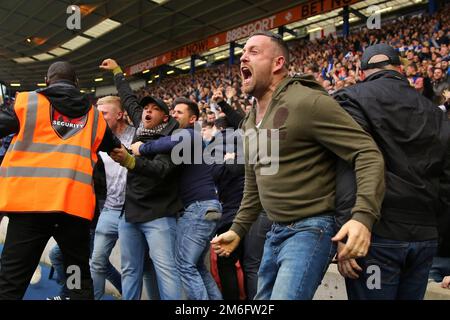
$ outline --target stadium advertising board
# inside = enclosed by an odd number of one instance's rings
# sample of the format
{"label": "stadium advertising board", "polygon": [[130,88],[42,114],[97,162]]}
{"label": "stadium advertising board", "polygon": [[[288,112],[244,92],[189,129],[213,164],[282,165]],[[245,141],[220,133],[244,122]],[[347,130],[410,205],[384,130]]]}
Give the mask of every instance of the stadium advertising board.
{"label": "stadium advertising board", "polygon": [[199,54],[219,46],[247,37],[255,32],[269,30],[314,16],[321,14],[358,2],[362,0],[312,0],[290,9],[275,14],[268,17],[262,18],[227,31],[211,36],[204,40],[189,44],[156,57],[137,64],[127,68],[127,74],[133,75],[147,69],[150,69],[176,60],[185,58],[195,54]]}

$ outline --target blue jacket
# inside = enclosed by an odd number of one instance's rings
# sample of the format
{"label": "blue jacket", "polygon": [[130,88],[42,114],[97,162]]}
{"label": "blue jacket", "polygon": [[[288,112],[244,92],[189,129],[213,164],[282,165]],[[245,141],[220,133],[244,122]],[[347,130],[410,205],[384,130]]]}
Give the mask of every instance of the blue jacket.
{"label": "blue jacket", "polygon": [[7,136],[1,140],[0,152],[0,156],[1,158],[4,157],[8,149],[13,137],[13,135],[8,135],[10,136]]}
{"label": "blue jacket", "polygon": [[[191,150],[191,155],[180,153],[184,158],[181,170],[181,174],[179,186],[180,197],[185,208],[196,201],[214,200],[218,200],[214,182],[211,171],[212,167],[204,162],[204,158],[199,156],[203,154],[203,146],[201,134],[192,128],[178,130],[172,136],[162,137],[156,140],[148,141],[144,144],[140,146],[139,151],[141,155],[149,156],[157,154],[170,154],[175,147],[179,148],[183,147],[187,150]],[[195,145],[197,142],[197,148]]]}

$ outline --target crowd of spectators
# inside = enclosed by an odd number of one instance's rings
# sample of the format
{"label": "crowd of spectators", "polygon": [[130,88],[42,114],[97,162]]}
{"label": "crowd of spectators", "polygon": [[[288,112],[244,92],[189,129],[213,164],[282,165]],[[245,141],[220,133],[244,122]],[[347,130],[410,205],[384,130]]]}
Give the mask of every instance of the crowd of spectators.
{"label": "crowd of spectators", "polygon": [[[434,15],[429,15],[425,13],[382,20],[381,29],[370,30],[363,26],[353,28],[348,37],[337,36],[335,32],[319,39],[298,39],[289,42],[290,56],[290,74],[310,74],[331,94],[343,88],[364,80],[364,76],[360,69],[360,59],[366,47],[378,43],[387,43],[398,50],[401,56],[402,72],[412,86],[444,111],[449,111],[450,91],[450,70],[449,66],[450,56],[450,5],[447,5]],[[183,74],[172,76],[166,76],[145,87],[135,91],[138,101],[147,96],[152,96],[162,100],[171,107],[177,98],[184,96],[198,103],[203,128],[202,133],[204,139],[209,142],[213,137],[213,126],[216,119],[224,115],[222,111],[212,98],[217,91],[221,91],[230,106],[243,115],[252,108],[252,97],[245,94],[241,89],[241,80],[238,58],[236,64],[230,65],[226,63],[208,65],[192,74]],[[0,162],[7,149],[12,137],[0,138]]]}
{"label": "crowd of spectators", "polygon": [[[292,40],[289,44],[291,56],[290,74],[298,73],[313,74],[316,80],[331,94],[342,88],[363,80],[363,75],[360,69],[360,57],[367,46],[382,42],[389,44],[398,50],[401,55],[403,73],[414,87],[437,105],[443,105],[445,90],[450,89],[450,71],[449,67],[450,55],[450,5],[447,5],[434,15],[429,15],[425,13],[381,20],[381,28],[369,30],[366,26],[354,27],[347,38],[330,34],[320,39],[311,40],[307,39]],[[209,65],[203,69],[196,71],[194,75],[184,74],[164,78],[136,92],[139,98],[148,95],[156,96],[170,105],[176,97],[185,96],[197,102],[202,112],[201,117],[206,123],[208,114],[214,113],[220,117],[220,111],[211,100],[214,91],[221,89],[229,103],[234,109],[245,112],[251,108],[252,100],[240,90],[241,84],[238,61],[235,65],[222,64],[218,65]]]}

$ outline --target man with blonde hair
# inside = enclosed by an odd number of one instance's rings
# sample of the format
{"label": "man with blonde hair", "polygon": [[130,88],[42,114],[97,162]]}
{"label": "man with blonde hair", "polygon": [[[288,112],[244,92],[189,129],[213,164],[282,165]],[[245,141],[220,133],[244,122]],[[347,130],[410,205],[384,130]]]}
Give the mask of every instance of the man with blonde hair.
{"label": "man with blonde hair", "polygon": [[[94,286],[94,296],[96,300],[100,300],[103,296],[105,289],[105,280],[108,274],[109,257],[118,239],[118,227],[124,204],[127,176],[127,169],[116,163],[107,153],[99,152],[104,164],[106,179],[106,198],[95,231],[94,243],[90,267]],[[136,129],[128,124],[120,98],[117,96],[106,96],[98,100],[97,107],[102,114],[108,125],[124,146],[128,148],[134,136]]]}

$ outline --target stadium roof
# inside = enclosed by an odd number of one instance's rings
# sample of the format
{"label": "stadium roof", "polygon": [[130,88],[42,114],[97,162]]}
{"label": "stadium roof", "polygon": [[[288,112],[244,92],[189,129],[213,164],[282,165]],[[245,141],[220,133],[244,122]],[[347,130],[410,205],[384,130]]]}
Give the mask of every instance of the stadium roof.
{"label": "stadium roof", "polygon": [[[21,83],[20,90],[34,89],[38,83],[42,83],[49,64],[62,59],[70,61],[76,66],[81,85],[87,87],[110,84],[110,77],[99,80],[103,75],[98,66],[103,58],[114,57],[123,65],[130,65],[158,55],[168,51],[243,24],[269,15],[305,2],[306,0],[169,0],[163,1],[135,0],[70,1],[66,0],[1,0],[0,5],[0,79],[8,84]],[[75,12],[79,8],[81,16],[80,23],[81,29],[69,30],[67,22],[71,28],[77,24]]]}

